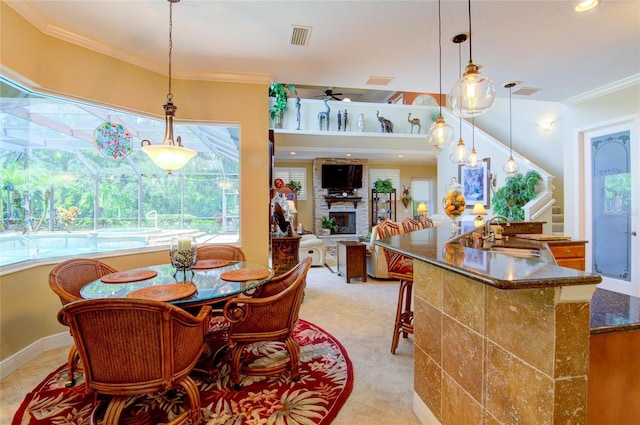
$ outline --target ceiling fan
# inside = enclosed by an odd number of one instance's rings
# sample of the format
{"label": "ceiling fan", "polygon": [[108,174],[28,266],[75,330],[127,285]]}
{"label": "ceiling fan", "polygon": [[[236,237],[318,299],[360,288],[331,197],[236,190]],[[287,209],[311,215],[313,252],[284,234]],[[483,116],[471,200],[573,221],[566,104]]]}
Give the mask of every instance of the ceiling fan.
{"label": "ceiling fan", "polygon": [[324,91],[324,95],[318,95],[314,97],[329,97],[334,100],[338,101],[342,101],[342,99],[335,96],[340,96],[343,94],[341,93],[333,93],[333,90],[331,89],[327,89],[325,90]]}

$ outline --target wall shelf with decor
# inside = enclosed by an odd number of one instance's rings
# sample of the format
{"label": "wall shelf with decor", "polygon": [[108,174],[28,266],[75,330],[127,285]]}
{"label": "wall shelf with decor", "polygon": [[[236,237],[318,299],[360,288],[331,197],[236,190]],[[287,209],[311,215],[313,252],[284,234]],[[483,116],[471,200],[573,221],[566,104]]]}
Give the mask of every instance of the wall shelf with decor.
{"label": "wall shelf with decor", "polygon": [[[298,112],[295,98],[290,98],[287,111],[283,115],[282,128],[275,129],[275,133],[288,134],[327,136],[404,138],[425,138],[439,110],[437,106],[368,103],[364,102],[350,102],[328,101],[329,110],[329,131],[324,120],[321,130],[318,114],[327,110],[323,100],[307,99],[301,99],[299,113],[300,123],[298,124]],[[393,133],[382,132],[382,126],[378,119],[378,116],[385,118],[393,123]],[[364,129],[360,131],[358,121],[361,114],[364,119]],[[348,115],[346,130],[343,124],[345,109]],[[337,121],[339,111],[341,115],[341,125],[339,131]],[[411,124],[410,120],[419,119],[420,126]],[[272,105],[274,100],[270,99]]]}

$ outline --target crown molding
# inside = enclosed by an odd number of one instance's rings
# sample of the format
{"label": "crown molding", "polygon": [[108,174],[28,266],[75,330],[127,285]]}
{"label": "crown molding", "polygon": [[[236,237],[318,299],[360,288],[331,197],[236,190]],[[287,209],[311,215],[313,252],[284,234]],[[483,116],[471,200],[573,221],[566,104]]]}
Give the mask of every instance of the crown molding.
{"label": "crown molding", "polygon": [[[44,16],[33,7],[30,2],[11,0],[6,0],[7,4],[32,25],[44,34],[52,37],[96,52],[151,71],[160,74],[166,73],[166,63],[151,60],[132,51],[128,50],[84,36],[55,25],[51,25]],[[173,76],[178,79],[208,81],[215,81],[232,83],[269,84],[273,81],[273,76],[265,73],[253,73],[201,70],[186,70],[174,69]]]}
{"label": "crown molding", "polygon": [[635,85],[640,84],[640,74],[636,74],[631,76],[584,93],[567,99],[561,102],[562,103],[568,105],[575,105],[618,91]]}

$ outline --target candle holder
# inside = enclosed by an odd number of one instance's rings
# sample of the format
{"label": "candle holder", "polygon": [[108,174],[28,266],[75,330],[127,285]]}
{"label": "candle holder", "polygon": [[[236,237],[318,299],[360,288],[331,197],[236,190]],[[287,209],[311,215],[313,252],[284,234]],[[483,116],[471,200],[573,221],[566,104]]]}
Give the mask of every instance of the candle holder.
{"label": "candle holder", "polygon": [[189,270],[191,273],[191,279],[193,279],[195,273],[192,268],[197,260],[197,245],[194,237],[180,237],[171,239],[170,252],[171,263],[175,268],[176,270],[173,276],[177,281],[176,277],[179,271],[183,271],[183,281],[187,282],[186,274]]}

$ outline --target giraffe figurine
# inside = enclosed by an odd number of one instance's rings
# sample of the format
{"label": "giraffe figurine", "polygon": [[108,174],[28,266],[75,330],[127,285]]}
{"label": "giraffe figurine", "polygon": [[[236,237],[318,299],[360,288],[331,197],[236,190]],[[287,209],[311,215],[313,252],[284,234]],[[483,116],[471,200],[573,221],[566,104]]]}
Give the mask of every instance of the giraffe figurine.
{"label": "giraffe figurine", "polygon": [[417,133],[419,134],[421,130],[421,123],[419,118],[411,118],[411,113],[409,113],[408,116],[408,121],[411,125],[411,134],[413,134],[413,130],[414,126],[418,125],[418,131]]}
{"label": "giraffe figurine", "polygon": [[330,108],[328,104],[329,96],[326,96],[323,101],[324,102],[326,107],[326,111],[322,111],[318,113],[319,130],[322,131],[323,124],[323,120],[326,120],[326,130],[329,131],[329,126]]}

